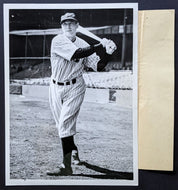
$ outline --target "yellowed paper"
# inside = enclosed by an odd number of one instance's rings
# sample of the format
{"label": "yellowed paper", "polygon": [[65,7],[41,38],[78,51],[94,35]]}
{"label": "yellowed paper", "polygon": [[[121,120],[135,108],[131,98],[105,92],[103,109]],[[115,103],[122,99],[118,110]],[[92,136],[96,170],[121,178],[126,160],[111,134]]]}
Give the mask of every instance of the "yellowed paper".
{"label": "yellowed paper", "polygon": [[139,131],[139,169],[162,170],[166,170],[170,171],[173,170],[173,160],[174,116],[174,17],[175,13],[174,10],[156,10],[152,11],[139,11],[139,56],[138,60],[139,64]]}

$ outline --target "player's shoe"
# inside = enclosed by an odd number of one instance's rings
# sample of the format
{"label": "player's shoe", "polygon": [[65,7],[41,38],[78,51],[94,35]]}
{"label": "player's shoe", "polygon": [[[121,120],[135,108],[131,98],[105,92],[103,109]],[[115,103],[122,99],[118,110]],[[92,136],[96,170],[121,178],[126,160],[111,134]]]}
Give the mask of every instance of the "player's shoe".
{"label": "player's shoe", "polygon": [[64,163],[63,165],[62,163],[61,166],[55,171],[51,172],[47,172],[47,175],[52,176],[65,176],[72,175],[73,172],[71,167],[65,167]]}
{"label": "player's shoe", "polygon": [[62,175],[65,176],[72,175],[73,171],[72,172],[71,161],[71,152],[67,154],[64,156],[63,162],[57,171],[51,172],[47,172],[47,175],[54,176],[58,176]]}
{"label": "player's shoe", "polygon": [[81,165],[81,162],[79,158],[78,151],[77,150],[73,150],[72,153],[72,164],[75,165]]}

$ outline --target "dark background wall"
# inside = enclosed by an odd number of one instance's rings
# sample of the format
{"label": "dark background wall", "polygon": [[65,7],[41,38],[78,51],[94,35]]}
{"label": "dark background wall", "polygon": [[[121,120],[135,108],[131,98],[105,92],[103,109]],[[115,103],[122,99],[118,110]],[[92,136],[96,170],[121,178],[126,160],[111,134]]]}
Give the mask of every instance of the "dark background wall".
{"label": "dark background wall", "polygon": [[[35,29],[59,28],[60,26],[60,16],[66,13],[66,12],[70,12],[72,11],[68,9],[62,10],[31,10],[26,9],[28,10],[23,9],[25,10],[10,10],[10,31],[14,30]],[[101,9],[96,10],[90,9],[85,9],[79,10],[73,9],[72,12],[75,13],[79,21],[81,26],[88,27],[95,26],[116,25],[116,24],[121,25],[123,25],[124,10],[122,8],[121,10],[115,9]],[[127,9],[127,24],[133,24],[133,21],[132,16],[133,14],[132,9]]]}

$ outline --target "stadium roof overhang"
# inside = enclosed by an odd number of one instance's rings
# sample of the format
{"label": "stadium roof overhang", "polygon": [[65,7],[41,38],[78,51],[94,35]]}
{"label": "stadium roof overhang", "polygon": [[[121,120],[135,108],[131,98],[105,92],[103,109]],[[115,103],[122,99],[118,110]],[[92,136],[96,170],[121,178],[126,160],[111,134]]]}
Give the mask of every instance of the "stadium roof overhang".
{"label": "stadium roof overhang", "polygon": [[[10,34],[17,35],[22,35],[24,36],[29,35],[27,36],[36,35],[53,35],[62,34],[62,29],[60,28],[58,29],[49,29],[37,30],[31,29],[33,30],[18,30],[9,32]],[[90,27],[86,28],[87,30],[92,31],[101,30],[109,28],[111,28],[111,26],[103,26],[101,27]]]}
{"label": "stadium roof overhang", "polygon": [[[32,36],[37,35],[41,36],[42,35],[53,35],[62,34],[62,29],[60,28],[58,29],[43,29],[41,30],[37,29],[21,30],[17,30],[9,32],[10,35],[29,36]],[[113,25],[115,26],[110,26],[92,27],[86,27],[86,29],[98,35],[99,34],[123,34],[124,32],[124,26],[122,25]],[[128,34],[133,32],[133,30],[132,25],[126,25],[125,28],[125,32]]]}

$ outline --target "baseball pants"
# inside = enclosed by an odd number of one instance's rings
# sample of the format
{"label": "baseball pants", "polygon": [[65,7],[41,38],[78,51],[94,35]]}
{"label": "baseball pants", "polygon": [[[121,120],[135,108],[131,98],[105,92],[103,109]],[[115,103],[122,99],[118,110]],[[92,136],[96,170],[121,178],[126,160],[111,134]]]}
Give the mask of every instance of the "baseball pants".
{"label": "baseball pants", "polygon": [[80,108],[84,98],[86,88],[85,83],[83,77],[78,77],[75,84],[68,85],[62,86],[55,84],[51,81],[49,91],[49,99],[50,105],[56,124],[57,130],[58,128],[59,137],[62,138],[74,135],[76,134],[76,123]]}

